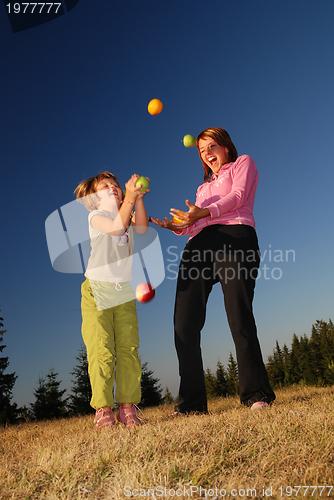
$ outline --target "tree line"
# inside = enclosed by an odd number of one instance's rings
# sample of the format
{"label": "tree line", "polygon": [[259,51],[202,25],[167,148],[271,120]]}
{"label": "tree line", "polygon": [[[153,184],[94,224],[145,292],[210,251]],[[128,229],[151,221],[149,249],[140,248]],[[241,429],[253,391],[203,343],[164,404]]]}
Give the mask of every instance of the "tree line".
{"label": "tree line", "polygon": [[[71,373],[75,377],[72,381],[71,396],[65,397],[66,390],[60,388],[61,383],[58,379],[58,374],[51,368],[46,377],[40,377],[34,393],[35,401],[28,407],[19,408],[16,403],[12,403],[12,391],[17,377],[15,373],[4,374],[9,365],[9,357],[0,357],[0,424],[13,423],[19,420],[39,420],[87,414],[94,412],[90,405],[91,389],[88,372],[88,366],[86,350],[85,346],[81,346],[77,358],[77,364]],[[309,339],[305,334],[299,338],[294,333],[290,349],[285,343],[281,349],[278,341],[266,364],[270,382],[273,388],[288,387],[295,384],[317,386],[334,385],[334,325],[332,321],[317,320],[313,326]],[[215,373],[207,367],[204,373],[208,398],[233,396],[239,394],[238,370],[236,362],[230,352],[226,369],[218,359]],[[159,380],[149,368],[145,362],[142,366],[142,377],[141,382],[142,394],[141,407],[147,407],[173,403],[174,400],[167,386],[164,395]],[[0,318],[0,354],[6,346],[1,344],[6,330],[2,330],[4,318]]]}
{"label": "tree line", "polygon": [[277,341],[272,355],[268,357],[267,368],[270,380],[274,387],[287,387],[296,384],[319,386],[330,385],[334,384],[334,325],[332,321],[317,320],[312,327],[311,334],[309,339],[305,334],[299,338],[294,334],[292,340],[290,350],[285,343],[281,349]]}
{"label": "tree line", "polygon": [[[45,377],[39,377],[38,384],[33,393],[35,398],[34,402],[27,407],[19,408],[17,404],[12,402],[12,391],[17,378],[15,373],[4,374],[9,365],[9,357],[0,357],[0,424],[4,425],[21,421],[41,420],[89,414],[95,411],[90,405],[92,395],[88,371],[88,365],[86,349],[82,344],[76,358],[77,364],[71,373],[73,377],[70,397],[66,395],[66,389],[60,389],[61,383],[57,374],[52,367]],[[167,387],[164,395],[158,378],[154,377],[153,371],[148,369],[148,363],[142,363],[142,369],[141,388],[142,392],[141,407],[148,407],[170,402],[171,395]],[[0,354],[6,346],[2,344],[4,335],[7,331],[2,329],[3,325],[3,318],[0,318]]]}
{"label": "tree line", "polygon": [[[277,340],[272,355],[268,356],[266,366],[270,382],[273,388],[279,388],[288,387],[296,384],[312,386],[334,385],[334,325],[331,319],[327,322],[318,319],[312,327],[309,339],[305,334],[299,338],[294,333],[290,349],[285,343],[281,349]],[[205,372],[206,387],[209,397],[217,397],[238,394],[238,377],[237,366],[231,353],[226,369],[218,360],[216,373],[214,375],[208,368]]]}

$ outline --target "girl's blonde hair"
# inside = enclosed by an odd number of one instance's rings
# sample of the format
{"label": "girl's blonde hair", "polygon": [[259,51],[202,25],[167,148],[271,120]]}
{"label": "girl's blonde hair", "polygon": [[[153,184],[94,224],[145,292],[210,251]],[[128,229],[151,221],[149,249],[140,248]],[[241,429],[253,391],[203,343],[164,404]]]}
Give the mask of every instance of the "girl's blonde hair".
{"label": "girl's blonde hair", "polygon": [[100,199],[96,193],[97,186],[102,180],[110,178],[114,180],[117,184],[120,189],[121,187],[120,182],[118,178],[113,174],[107,171],[101,173],[94,177],[91,177],[80,183],[74,191],[76,198],[90,211],[97,210]]}
{"label": "girl's blonde hair", "polygon": [[[199,139],[209,138],[213,139],[218,145],[228,148],[228,156],[229,162],[235,162],[238,156],[237,150],[232,141],[227,131],[221,128],[217,127],[208,128],[201,132],[198,136],[196,141],[196,145],[199,151]],[[204,182],[211,180],[212,172],[208,165],[203,161],[200,154],[201,160],[203,164],[204,172]]]}

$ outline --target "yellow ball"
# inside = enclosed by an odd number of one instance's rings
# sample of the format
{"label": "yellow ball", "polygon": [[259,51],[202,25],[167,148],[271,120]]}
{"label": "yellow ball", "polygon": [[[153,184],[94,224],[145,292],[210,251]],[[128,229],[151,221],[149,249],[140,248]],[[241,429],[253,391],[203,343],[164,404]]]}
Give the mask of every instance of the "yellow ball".
{"label": "yellow ball", "polygon": [[183,223],[184,221],[175,216],[173,216],[172,221],[174,223]]}
{"label": "yellow ball", "polygon": [[155,98],[150,101],[148,105],[148,111],[151,115],[155,115],[159,114],[162,110],[163,108],[163,104],[160,100]]}

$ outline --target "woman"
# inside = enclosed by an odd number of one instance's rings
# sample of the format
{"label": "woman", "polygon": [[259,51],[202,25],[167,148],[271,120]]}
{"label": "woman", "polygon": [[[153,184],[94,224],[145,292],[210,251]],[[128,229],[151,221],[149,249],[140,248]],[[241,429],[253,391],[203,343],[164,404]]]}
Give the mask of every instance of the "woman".
{"label": "woman", "polygon": [[228,133],[220,128],[208,128],[199,134],[196,143],[204,169],[204,183],[197,190],[196,201],[194,205],[187,200],[188,212],[172,209],[173,221],[149,218],[158,226],[170,229],[177,235],[191,235],[181,257],[177,286],[174,316],[175,342],[179,363],[180,385],[178,402],[172,415],[177,416],[193,412],[207,412],[207,400],[200,343],[201,331],[204,325],[207,301],[213,285],[219,281],[223,290],[226,313],[235,345],[238,365],[240,396],[241,403],[256,409],[265,407],[275,399],[262,358],[252,307],[255,283],[260,260],[260,255],[253,214],[253,208],[258,179],[258,174],[254,161],[247,155],[238,156],[237,151]]}

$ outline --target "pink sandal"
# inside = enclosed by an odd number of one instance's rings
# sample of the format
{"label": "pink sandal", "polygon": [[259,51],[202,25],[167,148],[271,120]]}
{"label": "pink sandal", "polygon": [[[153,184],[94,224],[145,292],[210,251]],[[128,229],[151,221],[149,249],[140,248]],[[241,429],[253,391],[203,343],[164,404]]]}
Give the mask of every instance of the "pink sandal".
{"label": "pink sandal", "polygon": [[[128,427],[131,428],[138,425],[142,425],[145,418],[143,414],[139,408],[135,405],[132,405],[132,407],[125,408],[121,405],[119,409],[116,417],[119,422],[122,423]],[[136,409],[140,411],[144,418],[142,419],[138,417]]]}
{"label": "pink sandal", "polygon": [[94,421],[96,428],[116,427],[116,423],[112,409],[110,407],[108,408],[101,408],[96,411]]}

